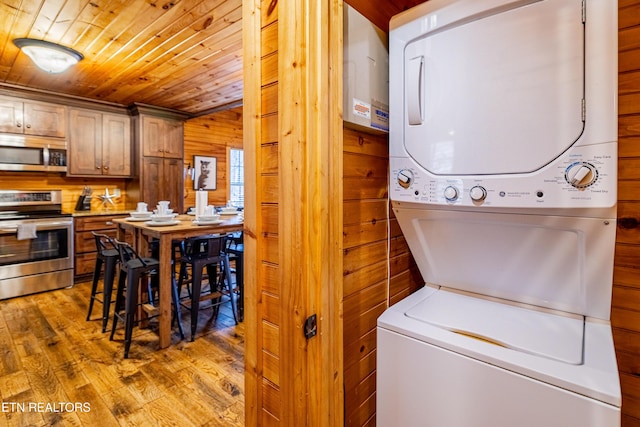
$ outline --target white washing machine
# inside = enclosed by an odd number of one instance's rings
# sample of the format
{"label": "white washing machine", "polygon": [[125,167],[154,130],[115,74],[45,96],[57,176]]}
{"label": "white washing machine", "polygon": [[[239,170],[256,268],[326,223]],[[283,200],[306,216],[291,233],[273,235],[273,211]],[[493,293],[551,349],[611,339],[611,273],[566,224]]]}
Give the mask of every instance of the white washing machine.
{"label": "white washing machine", "polygon": [[431,0],[393,18],[390,24],[390,194],[395,214],[427,286],[390,308],[378,320],[377,367],[377,426],[489,427],[522,426],[620,426],[621,393],[610,323],[610,311],[616,226],[617,150],[617,3],[609,0]]}

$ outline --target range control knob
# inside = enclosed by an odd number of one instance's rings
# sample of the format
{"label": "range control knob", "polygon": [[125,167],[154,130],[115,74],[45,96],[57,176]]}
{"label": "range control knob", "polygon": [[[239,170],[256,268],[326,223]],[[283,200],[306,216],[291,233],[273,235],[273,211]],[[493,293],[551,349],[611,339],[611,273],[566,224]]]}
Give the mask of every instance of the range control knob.
{"label": "range control knob", "polygon": [[398,172],[397,179],[398,184],[402,187],[406,189],[408,189],[411,185],[414,179],[414,176],[412,171],[407,169],[403,169]]}
{"label": "range control knob", "polygon": [[598,172],[594,165],[586,162],[575,162],[567,167],[565,171],[565,180],[571,185],[576,188],[585,188],[595,183],[598,177]]}
{"label": "range control knob", "polygon": [[487,194],[486,189],[481,186],[475,186],[471,188],[469,193],[472,200],[478,202],[482,201],[486,198]]}
{"label": "range control knob", "polygon": [[447,201],[454,201],[458,198],[459,194],[457,188],[456,188],[452,186],[447,186],[444,190],[444,196]]}

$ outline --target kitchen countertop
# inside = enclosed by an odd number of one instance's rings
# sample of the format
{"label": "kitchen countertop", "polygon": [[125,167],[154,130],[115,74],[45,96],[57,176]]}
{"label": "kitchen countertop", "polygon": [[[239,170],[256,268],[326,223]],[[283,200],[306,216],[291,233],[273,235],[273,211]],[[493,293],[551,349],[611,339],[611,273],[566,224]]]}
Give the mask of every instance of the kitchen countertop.
{"label": "kitchen countertop", "polygon": [[72,217],[100,216],[115,215],[128,215],[131,211],[136,209],[121,210],[113,209],[98,209],[100,210],[79,211],[75,211],[71,212]]}

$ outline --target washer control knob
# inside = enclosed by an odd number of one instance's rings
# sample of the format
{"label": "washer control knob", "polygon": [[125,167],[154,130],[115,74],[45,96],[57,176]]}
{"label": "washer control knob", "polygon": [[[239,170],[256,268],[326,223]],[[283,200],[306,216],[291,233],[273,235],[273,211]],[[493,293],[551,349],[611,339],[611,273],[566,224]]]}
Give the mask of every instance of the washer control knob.
{"label": "washer control knob", "polygon": [[397,179],[398,184],[403,188],[408,189],[411,185],[414,179],[414,176],[412,171],[407,169],[403,169],[398,172]]}
{"label": "washer control knob", "polygon": [[478,202],[482,201],[486,198],[487,194],[486,189],[481,186],[475,186],[471,188],[469,193],[472,200]]}
{"label": "washer control knob", "polygon": [[447,186],[444,190],[444,196],[447,201],[455,201],[458,197],[459,196],[457,188],[456,188],[452,186]]}
{"label": "washer control knob", "polygon": [[598,179],[598,171],[592,164],[585,162],[577,162],[568,166],[565,172],[565,180],[571,185],[576,188],[585,188],[593,184]]}

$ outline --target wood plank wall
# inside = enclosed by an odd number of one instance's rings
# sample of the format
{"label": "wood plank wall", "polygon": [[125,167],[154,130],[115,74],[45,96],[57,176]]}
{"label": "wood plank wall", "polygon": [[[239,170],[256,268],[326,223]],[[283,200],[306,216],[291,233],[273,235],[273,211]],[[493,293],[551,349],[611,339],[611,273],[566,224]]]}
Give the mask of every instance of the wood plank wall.
{"label": "wood plank wall", "polygon": [[343,296],[344,386],[345,392],[345,426],[375,426],[376,350],[376,320],[386,308],[423,286],[423,282],[395,219],[390,213],[388,198],[388,135],[375,135],[361,132],[345,127],[344,132],[343,161],[344,199],[343,222],[344,235]]}
{"label": "wood plank wall", "polygon": [[[229,148],[235,148],[242,149],[243,141],[243,121],[242,106],[222,111],[205,116],[188,120],[184,123],[184,159],[185,167],[194,166],[194,155],[216,157],[216,174],[217,189],[208,192],[208,203],[217,206],[225,205],[228,199],[228,158]],[[184,198],[185,209],[191,206],[195,206],[195,191],[191,175],[187,174],[185,181]]]}
{"label": "wood plank wall", "polygon": [[247,328],[245,352],[245,404],[247,425],[276,426],[281,424],[282,414],[280,343],[280,301],[278,229],[279,218],[278,151],[278,17],[277,0],[250,0],[243,2],[245,90],[244,107],[245,174],[245,207],[256,207],[245,211],[245,268],[254,274],[245,275],[245,321],[254,327]]}
{"label": "wood plank wall", "polygon": [[388,190],[388,144],[386,135],[371,135],[344,128],[344,195],[343,224],[344,228],[343,299],[344,320],[343,324],[344,358],[345,426],[375,425],[376,349],[376,320],[388,306],[388,229],[389,225]]}
{"label": "wood plank wall", "polygon": [[640,228],[640,0],[619,0],[619,55],[618,59],[619,73],[619,149],[618,220],[611,319],[619,368],[623,399],[623,427],[640,427]]}

